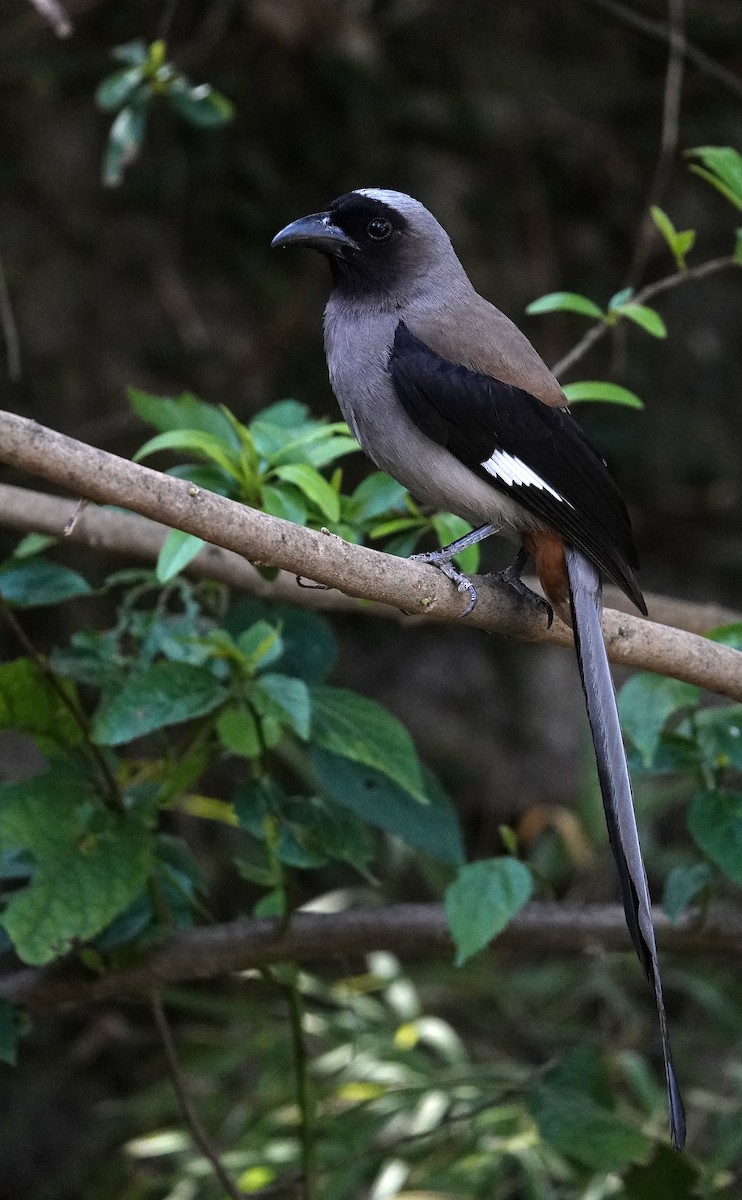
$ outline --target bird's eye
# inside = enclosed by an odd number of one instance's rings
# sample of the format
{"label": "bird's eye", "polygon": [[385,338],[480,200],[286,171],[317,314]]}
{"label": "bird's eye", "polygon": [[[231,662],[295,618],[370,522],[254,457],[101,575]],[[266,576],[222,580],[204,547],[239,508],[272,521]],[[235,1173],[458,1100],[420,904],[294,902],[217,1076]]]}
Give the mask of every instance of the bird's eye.
{"label": "bird's eye", "polygon": [[374,218],[367,224],[367,234],[372,240],[379,241],[385,241],[392,235],[392,224],[387,218]]}

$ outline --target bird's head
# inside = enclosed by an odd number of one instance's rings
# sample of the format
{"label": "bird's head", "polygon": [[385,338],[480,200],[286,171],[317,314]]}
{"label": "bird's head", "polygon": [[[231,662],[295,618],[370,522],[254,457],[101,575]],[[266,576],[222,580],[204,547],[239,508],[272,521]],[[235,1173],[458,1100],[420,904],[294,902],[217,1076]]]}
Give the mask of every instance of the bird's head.
{"label": "bird's head", "polygon": [[272,241],[272,247],[304,246],[318,250],[327,257],[336,289],[356,297],[405,299],[423,283],[462,271],[445,230],[423,205],[406,194],[394,191],[368,188],[346,193],[333,201],[325,211],[301,218],[281,230]]}

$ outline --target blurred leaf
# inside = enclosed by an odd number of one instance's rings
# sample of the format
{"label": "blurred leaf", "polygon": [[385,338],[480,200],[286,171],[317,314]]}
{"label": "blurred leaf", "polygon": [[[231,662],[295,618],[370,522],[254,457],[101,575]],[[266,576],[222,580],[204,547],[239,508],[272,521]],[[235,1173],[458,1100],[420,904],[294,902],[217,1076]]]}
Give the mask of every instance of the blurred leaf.
{"label": "blurred leaf", "polygon": [[142,446],[133,457],[133,462],[140,462],[146,457],[163,450],[182,450],[199,455],[209,461],[213,462],[234,477],[238,478],[240,473],[236,453],[220,439],[212,434],[192,429],[173,429],[157,435]]}
{"label": "blurred leaf", "polygon": [[263,668],[280,659],[283,653],[283,643],[279,629],[265,620],[260,620],[239,634],[236,640],[238,647],[253,669]]}
{"label": "blurred leaf", "polygon": [[351,453],[360,452],[360,447],[354,438],[346,436],[333,436],[310,444],[304,447],[303,451],[298,449],[292,454],[294,462],[304,459],[317,469],[324,467]]}
{"label": "blurred leaf", "polygon": [[545,295],[526,306],[526,313],[530,315],[536,315],[556,311],[568,311],[601,320],[605,319],[605,314],[601,308],[590,299],[580,294],[569,292],[556,292]]}
{"label": "blurred leaf", "polygon": [[594,1171],[608,1172],[619,1171],[630,1163],[641,1162],[649,1153],[652,1143],[639,1129],[618,1117],[580,1088],[549,1073],[545,1081],[530,1089],[527,1100],[528,1107],[544,1139],[566,1157]]}
{"label": "blurred leaf", "polygon": [[142,39],[137,39],[115,47],[112,51],[112,57],[118,61],[134,66],[146,63],[149,55],[149,50],[147,45]]}
{"label": "blurred leaf", "polygon": [[321,786],[328,796],[370,824],[399,837],[409,845],[423,850],[442,862],[457,866],[464,861],[463,849],[457,815],[451,803],[434,781],[426,781],[428,804],[422,805],[390,780],[387,774],[312,745],[310,759]]}
{"label": "blurred leaf", "polygon": [[[431,519],[442,548],[464,536],[473,529],[470,524],[454,514],[439,513],[434,515]],[[478,570],[480,558],[480,547],[477,543],[457,554],[456,561],[461,571],[465,574],[474,574]]]}
{"label": "blurred leaf", "polygon": [[742,652],[742,622],[737,622],[720,626],[705,634],[709,639]]}
{"label": "blurred leaf", "polygon": [[619,693],[618,706],[623,730],[640,753],[646,766],[651,766],[666,722],[675,711],[697,705],[699,697],[699,687],[679,681],[640,671],[630,678]]}
{"label": "blurred leaf", "polygon": [[667,328],[662,318],[655,310],[643,305],[631,303],[615,306],[613,311],[638,325],[654,337],[663,338],[667,337]]}
{"label": "blurred leaf", "polygon": [[663,909],[674,924],[707,887],[711,877],[708,865],[704,863],[695,863],[687,865],[677,866],[670,871],[665,882],[663,898]]}
{"label": "blurred leaf", "polygon": [[53,536],[35,533],[31,533],[24,536],[14,549],[12,557],[16,562],[36,555],[44,551],[58,542],[58,538]]}
{"label": "blurred leaf", "polygon": [[[43,753],[50,755],[62,748],[78,745],[84,737],[80,726],[57,692],[31,659],[22,658],[0,664],[0,731],[14,729],[33,738]],[[59,686],[75,700],[74,684],[60,682]]]}
{"label": "blurred leaf", "polygon": [[181,572],[199,553],[205,544],[203,539],[173,528],[168,534],[159,553],[156,568],[156,575],[159,582],[165,584]]}
{"label": "blurred leaf", "polygon": [[446,915],[457,950],[456,963],[461,965],[488,944],[522,908],[531,896],[533,885],[531,873],[527,866],[515,858],[504,856],[463,865],[460,869],[457,878],[446,890],[444,900]]}
{"label": "blurred leaf", "polygon": [[685,155],[699,157],[705,166],[691,165],[690,170],[711,184],[737,208],[742,212],[742,155],[731,147],[706,146],[687,150]]}
{"label": "blurred leaf", "polygon": [[138,157],[142,147],[147,127],[148,111],[148,103],[146,97],[140,94],[135,98],[136,102],[121,108],[110,129],[104,158],[103,173],[103,185],[109,187],[119,186],[123,180],[124,172]]}
{"label": "blurred leaf", "polygon": [[313,743],[325,750],[381,772],[421,803],[427,803],[420,764],[412,739],[407,731],[388,711],[369,699],[350,691],[322,686],[311,687],[312,713],[311,735]]}
{"label": "blurred leaf", "polygon": [[11,897],[1,919],[21,959],[29,964],[40,965],[65,952],[73,939],[87,940],[103,929],[115,916],[130,904],[143,887],[154,862],[154,839],[143,825],[126,815],[97,811],[95,832],[86,830],[80,815],[83,798],[79,779],[68,772],[52,771],[28,780],[0,786],[0,848],[23,845],[32,855],[37,866],[29,884]]}
{"label": "blurred leaf", "polygon": [[217,733],[222,744],[228,751],[245,758],[250,759],[259,757],[263,751],[263,747],[256,719],[252,712],[244,704],[237,704],[227,708],[220,714],[216,724]]}
{"label": "blurred leaf", "polygon": [[634,294],[634,287],[627,287],[622,289],[611,297],[608,303],[608,312],[628,302]]}
{"label": "blurred leaf", "polygon": [[332,627],[326,618],[314,612],[286,605],[278,606],[255,600],[240,599],[231,606],[225,621],[225,628],[235,636],[259,620],[272,620],[280,625],[283,645],[282,672],[303,679],[309,684],[323,682],[331,672],[337,659],[338,650]]}
{"label": "blurred leaf", "polygon": [[690,808],[688,826],[691,834],[699,846],[722,871],[737,884],[742,885],[742,794],[718,791],[705,791],[695,797]]}
{"label": "blurred leaf", "polygon": [[91,586],[76,572],[38,556],[31,558],[18,560],[11,558],[0,566],[0,595],[8,602],[18,607],[29,608],[55,604],[92,593]]}
{"label": "blurred leaf", "polygon": [[292,463],[279,466],[273,469],[273,474],[278,478],[293,484],[303,492],[330,521],[338,521],[340,516],[340,503],[338,494],[322,476],[312,467],[307,464],[299,463]]}
{"label": "blurred leaf", "polygon": [[159,729],[194,719],[214,711],[226,698],[227,694],[222,685],[209,670],[181,662],[159,661],[142,671],[130,673],[120,689],[104,697],[94,717],[92,725],[92,739],[100,745],[119,745]]}
{"label": "blurred leaf", "polygon": [[622,1182],[626,1200],[694,1200],[698,1197],[701,1169],[688,1155],[679,1154],[668,1146],[657,1145],[649,1164],[633,1166],[623,1177]]}
{"label": "blurred leaf", "polygon": [[14,1067],[17,1062],[19,1044],[22,1038],[31,1029],[31,1022],[27,1013],[9,1000],[0,997],[0,1061]]}
{"label": "blurred leaf", "polygon": [[699,748],[703,762],[713,770],[720,770],[731,765],[742,772],[742,706],[734,705],[705,708],[696,713],[693,729],[693,733]]}
{"label": "blurred leaf", "polygon": [[234,107],[231,101],[208,84],[192,85],[182,76],[176,76],[168,87],[165,94],[169,104],[180,116],[193,126],[204,128],[216,128],[230,122],[234,117]]}
{"label": "blurred leaf", "polygon": [[260,676],[259,687],[265,690],[279,706],[288,717],[290,726],[302,740],[307,741],[310,735],[311,703],[309,689],[303,680],[286,675],[270,673]]}
{"label": "blurred leaf", "polygon": [[659,206],[651,206],[650,211],[653,222],[665,240],[672,254],[679,269],[683,270],[687,269],[686,256],[695,243],[696,234],[694,230],[677,231],[668,215]]}
{"label": "blurred leaf", "polygon": [[584,381],[565,384],[562,389],[570,402],[574,403],[584,401],[613,403],[641,410],[644,406],[641,400],[636,394],[621,386],[605,381]]}
{"label": "blurred leaf", "polygon": [[144,77],[144,71],[142,66],[133,66],[116,71],[102,80],[95,92],[95,99],[98,107],[105,111],[116,111],[126,103],[141,83]]}

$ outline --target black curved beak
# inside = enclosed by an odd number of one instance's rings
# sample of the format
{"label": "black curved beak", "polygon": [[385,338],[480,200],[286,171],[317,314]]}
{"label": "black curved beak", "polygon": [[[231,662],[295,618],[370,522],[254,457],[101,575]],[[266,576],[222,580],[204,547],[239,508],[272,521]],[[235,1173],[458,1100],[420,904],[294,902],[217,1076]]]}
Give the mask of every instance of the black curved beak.
{"label": "black curved beak", "polygon": [[356,242],[337,226],[333,224],[331,214],[327,212],[321,212],[297,219],[280,231],[271,241],[271,248],[279,248],[291,245],[309,247],[324,253],[342,257],[345,250],[359,249]]}

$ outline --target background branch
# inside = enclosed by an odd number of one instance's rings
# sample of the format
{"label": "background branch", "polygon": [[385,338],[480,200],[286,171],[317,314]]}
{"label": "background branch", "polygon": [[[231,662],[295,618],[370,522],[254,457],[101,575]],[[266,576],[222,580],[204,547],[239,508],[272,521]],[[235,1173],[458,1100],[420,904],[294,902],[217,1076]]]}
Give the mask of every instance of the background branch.
{"label": "background branch", "polygon": [[[188,483],[94,448],[11,413],[0,413],[0,461],[35,474],[90,500],[116,504],[229,549],[257,563],[274,566],[340,590],[351,596],[379,601],[411,614],[458,620],[467,601],[436,569],[345,542],[336,536],[307,529],[237,503]],[[693,634],[608,610],[604,615],[604,636],[611,661],[650,670],[694,684],[742,701],[742,654]],[[529,608],[509,589],[482,586],[478,605],[467,621],[470,626],[534,641],[572,646],[572,632],[557,620],[547,630],[545,617]]]}
{"label": "background branch", "polygon": [[[374,950],[389,950],[408,960],[453,954],[453,945],[442,904],[431,902],[357,908],[331,914],[295,912],[287,929],[277,920],[253,919],[176,931],[133,966],[97,977],[70,963],[44,969],[21,969],[0,978],[0,996],[37,1012],[67,1005],[149,996],[166,985],[284,962],[322,962],[341,957],[354,958]],[[618,905],[578,905],[533,901],[503,930],[494,944],[499,949],[554,955],[585,952],[593,948],[631,953],[623,909]],[[662,911],[654,911],[655,926],[660,948],[683,954],[707,953],[737,956],[742,953],[742,912],[718,905],[705,914],[702,925],[687,915],[674,926]]]}

